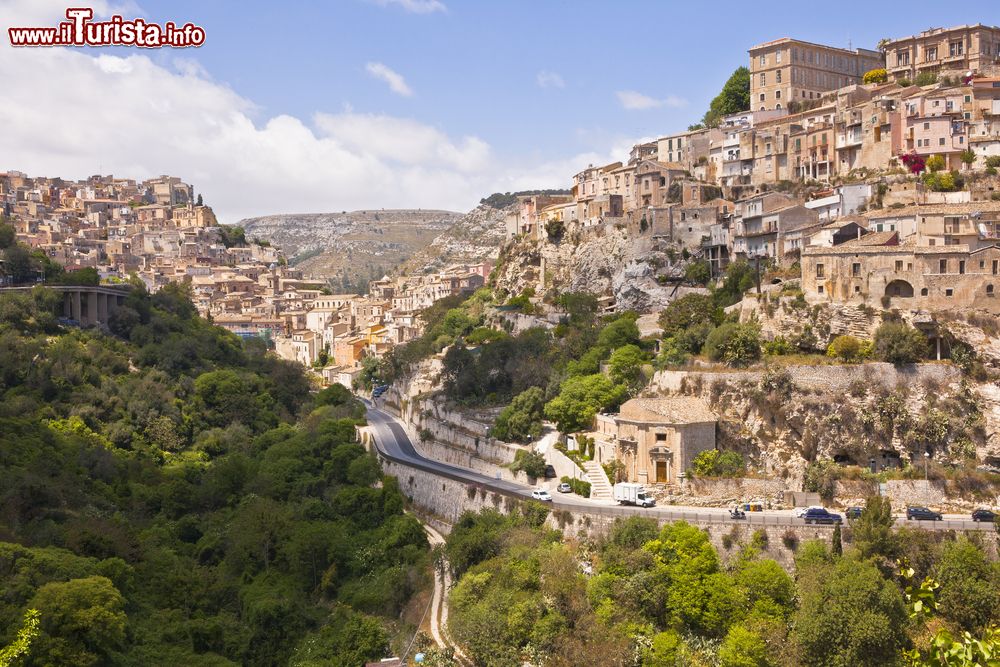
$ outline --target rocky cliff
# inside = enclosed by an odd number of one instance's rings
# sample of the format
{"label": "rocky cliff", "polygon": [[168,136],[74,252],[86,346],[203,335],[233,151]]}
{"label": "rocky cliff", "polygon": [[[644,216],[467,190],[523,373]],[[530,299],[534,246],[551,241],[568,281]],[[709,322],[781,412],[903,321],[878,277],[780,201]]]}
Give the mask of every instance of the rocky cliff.
{"label": "rocky cliff", "polygon": [[248,236],[267,240],[281,248],[292,264],[302,269],[307,275],[331,279],[336,287],[360,287],[367,280],[380,277],[389,272],[424,248],[464,216],[458,213],[438,210],[382,209],[334,213],[274,215],[240,220]]}
{"label": "rocky cliff", "polygon": [[495,261],[505,238],[505,220],[508,213],[513,213],[514,207],[496,208],[485,204],[477,207],[461,217],[436,237],[426,246],[415,253],[399,270],[405,273],[428,273],[452,264],[463,263],[476,263],[486,260]]}
{"label": "rocky cliff", "polygon": [[642,233],[633,226],[607,224],[589,228],[572,234],[556,242],[550,240],[534,241],[522,237],[509,241],[501,250],[496,277],[497,289],[514,295],[531,286],[538,294],[547,290],[564,291],[584,291],[615,298],[616,308],[641,312],[657,312],[672,300],[688,292],[705,290],[676,285],[689,262],[679,247],[649,233]]}

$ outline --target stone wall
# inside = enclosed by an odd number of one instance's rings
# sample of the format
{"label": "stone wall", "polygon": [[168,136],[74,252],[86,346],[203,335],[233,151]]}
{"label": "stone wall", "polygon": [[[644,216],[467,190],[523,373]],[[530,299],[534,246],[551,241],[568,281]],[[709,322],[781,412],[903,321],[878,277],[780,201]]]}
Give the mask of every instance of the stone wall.
{"label": "stone wall", "polygon": [[[859,365],[809,365],[784,367],[798,389],[835,395],[847,393],[855,382],[860,380],[870,387],[879,385],[891,390],[900,384],[917,385],[927,382],[948,385],[961,382],[961,371],[953,365],[936,363],[916,364],[899,367],[883,362],[871,362]],[[655,373],[650,387],[663,392],[687,394],[698,394],[710,389],[711,384],[718,381],[730,383],[745,382],[757,383],[764,371],[697,371],[675,371],[666,370]]]}
{"label": "stone wall", "polygon": [[[397,477],[401,490],[408,498],[416,511],[442,533],[449,533],[452,525],[466,510],[476,512],[489,507],[506,514],[520,510],[526,500],[511,494],[493,491],[482,486],[450,479],[404,464],[382,459],[385,474]],[[828,526],[794,526],[747,524],[731,521],[723,515],[711,521],[686,520],[705,529],[722,559],[734,558],[741,546],[749,543],[755,531],[761,531],[767,535],[766,556],[774,559],[787,569],[792,568],[795,549],[801,542],[812,539],[830,540],[832,528]],[[613,507],[595,506],[577,509],[551,511],[545,522],[551,527],[561,530],[567,539],[587,539],[606,535],[618,517]],[[658,519],[659,525],[667,524],[668,519]]]}
{"label": "stone wall", "polygon": [[746,478],[697,478],[683,481],[680,485],[667,487],[659,485],[645,485],[657,499],[659,504],[671,504],[708,507],[730,506],[736,503],[757,500],[763,501],[767,507],[784,507],[784,495],[789,489],[785,480],[778,478]]}

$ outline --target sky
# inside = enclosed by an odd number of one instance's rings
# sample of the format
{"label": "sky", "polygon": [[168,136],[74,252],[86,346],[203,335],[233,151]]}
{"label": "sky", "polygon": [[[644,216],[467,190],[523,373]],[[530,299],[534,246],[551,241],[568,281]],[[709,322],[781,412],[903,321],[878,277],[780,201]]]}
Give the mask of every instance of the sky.
{"label": "sky", "polygon": [[5,31],[9,26],[51,26],[64,19],[66,4],[47,0],[0,0],[0,169],[76,179],[99,173],[140,179],[167,173],[191,182],[226,224],[257,215],[381,208],[437,208],[466,211],[491,192],[570,186],[572,175],[588,165],[626,159],[631,144],[685,129],[699,119],[732,70],[747,63],[749,46],[786,36],[833,45],[873,48],[880,38],[910,35],[933,26],[1000,22],[996,0],[968,0],[957,4],[911,0],[903,13],[895,4],[845,1],[820,16],[798,3],[703,2],[504,0],[339,0],[319,1],[80,0],[72,5],[93,7],[96,15],[198,24],[207,31],[204,46],[186,49],[90,48],[11,48]]}

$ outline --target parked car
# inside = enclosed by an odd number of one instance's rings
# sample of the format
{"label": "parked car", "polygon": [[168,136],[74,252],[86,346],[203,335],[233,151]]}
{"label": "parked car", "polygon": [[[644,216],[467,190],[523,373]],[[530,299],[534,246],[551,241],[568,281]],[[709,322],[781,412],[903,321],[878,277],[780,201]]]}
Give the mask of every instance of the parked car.
{"label": "parked car", "polygon": [[804,518],[807,512],[812,509],[816,509],[825,510],[825,508],[820,506],[811,506],[807,507],[799,507],[794,510],[794,516],[797,518]]}
{"label": "parked car", "polygon": [[906,516],[907,520],[935,520],[939,521],[943,518],[941,513],[932,510],[926,507],[918,506],[908,506],[906,512]]}
{"label": "parked car", "polygon": [[570,484],[566,482],[562,482],[557,486],[557,491],[561,493],[572,493],[572,488]]}
{"label": "parked car", "polygon": [[860,518],[865,508],[853,506],[855,507],[849,507],[845,510],[845,514],[846,518],[851,519],[856,519]]}
{"label": "parked car", "polygon": [[545,470],[544,477],[547,479],[551,479],[557,477],[556,472],[554,467],[550,464],[545,466]]}
{"label": "parked car", "polygon": [[552,502],[552,497],[548,491],[543,489],[536,489],[531,492],[531,497],[534,499],[547,502]]}
{"label": "parked car", "polygon": [[996,513],[988,509],[981,508],[973,511],[971,517],[973,521],[982,522],[994,522],[996,518]]}
{"label": "parked car", "polygon": [[807,524],[838,524],[842,523],[842,516],[836,513],[832,513],[823,508],[809,508],[803,517]]}

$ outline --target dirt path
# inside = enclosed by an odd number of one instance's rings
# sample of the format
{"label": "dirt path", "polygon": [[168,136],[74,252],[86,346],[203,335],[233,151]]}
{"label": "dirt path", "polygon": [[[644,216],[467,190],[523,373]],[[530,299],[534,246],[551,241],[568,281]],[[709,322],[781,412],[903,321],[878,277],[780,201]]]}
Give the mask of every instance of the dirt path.
{"label": "dirt path", "polygon": [[[450,568],[445,560],[440,567],[434,566],[434,575],[435,581],[432,602],[430,625],[431,637],[440,648],[452,647],[457,661],[464,666],[472,663],[457,645],[449,641],[446,634],[448,616],[447,593],[451,586]],[[423,526],[432,546],[445,544],[445,539],[441,534],[429,525],[425,524]]]}

